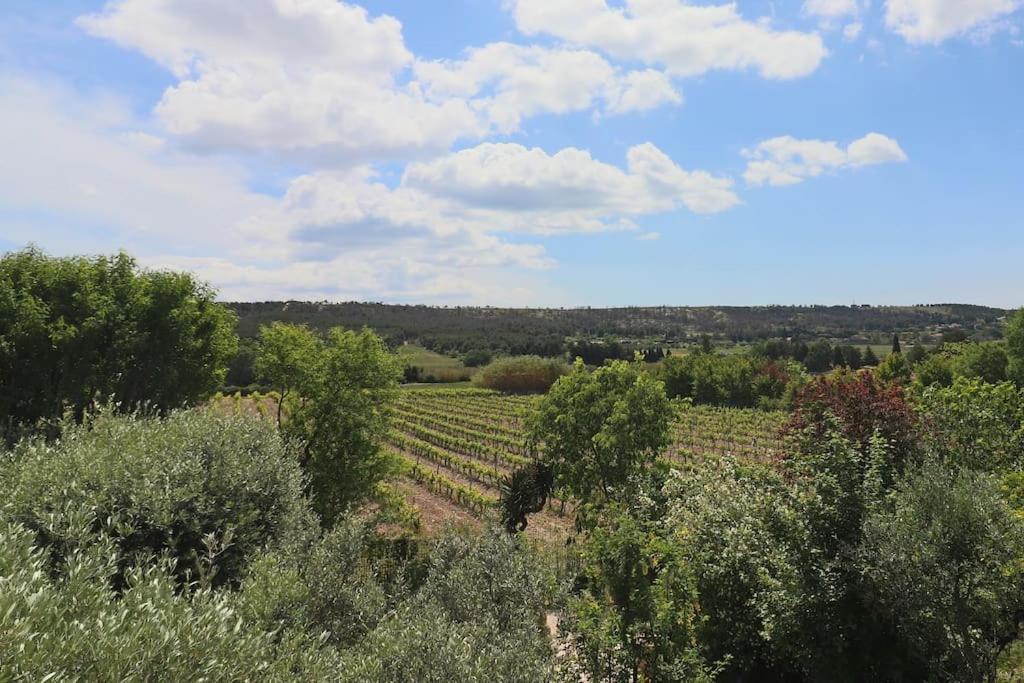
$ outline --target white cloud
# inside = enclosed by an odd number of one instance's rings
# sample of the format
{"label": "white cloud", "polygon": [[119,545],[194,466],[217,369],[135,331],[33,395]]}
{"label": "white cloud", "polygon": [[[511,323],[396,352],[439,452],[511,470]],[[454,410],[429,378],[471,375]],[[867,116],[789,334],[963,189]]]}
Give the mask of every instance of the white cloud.
{"label": "white cloud", "polygon": [[748,21],[740,15],[734,3],[721,5],[692,5],[680,0],[626,0],[623,7],[610,6],[605,0],[511,0],[518,29],[527,34],[548,34],[577,45],[597,48],[619,59],[635,60],[664,67],[672,76],[694,76],[713,70],[754,69],[766,78],[784,79],[804,76],[814,71],[827,53],[821,38],[813,33],[774,30],[766,21]]}
{"label": "white cloud", "polygon": [[53,83],[37,83],[22,77],[0,75],[0,147],[5,161],[0,165],[0,203],[23,210],[37,210],[97,225],[113,232],[122,243],[149,238],[223,248],[231,239],[224,229],[246,215],[267,209],[273,200],[247,190],[245,170],[231,164],[191,158],[164,150],[158,138],[140,131],[127,105],[104,95],[80,96]]}
{"label": "white cloud", "polygon": [[1014,12],[1024,6],[1024,0],[886,0],[885,13],[886,26],[912,44],[938,44],[949,38],[977,32],[987,33],[998,20]]}
{"label": "white cloud", "polygon": [[636,240],[645,241],[656,241],[660,239],[661,235],[657,232],[646,232],[637,236]]}
{"label": "white cloud", "polygon": [[685,171],[650,142],[635,146],[628,151],[626,170],[594,159],[584,150],[567,148],[550,155],[543,150],[510,143],[486,143],[430,162],[412,164],[406,169],[402,185],[454,202],[464,212],[485,223],[492,221],[503,230],[547,233],[612,229],[632,225],[626,221],[632,216],[671,211],[683,206],[696,213],[714,213],[728,209],[739,202],[732,190],[732,181],[701,171]]}
{"label": "white cloud", "polygon": [[170,70],[179,82],[165,91],[155,111],[167,131],[197,150],[240,150],[252,153],[284,155],[320,165],[352,166],[374,161],[427,156],[445,151],[459,140],[476,140],[517,131],[523,118],[542,113],[558,114],[594,108],[610,115],[683,101],[663,73],[623,71],[591,51],[496,43],[469,50],[463,60],[433,61],[418,59],[405,46],[399,21],[389,16],[371,17],[364,8],[334,0],[121,0],[109,2],[101,13],[81,17],[78,24],[92,34],[141,52]]}
{"label": "white cloud", "polygon": [[385,188],[366,169],[299,177],[283,198],[277,199],[250,191],[246,172],[232,164],[180,154],[141,128],[125,104],[105,96],[84,96],[52,83],[39,83],[23,77],[0,75],[0,145],[6,162],[0,165],[0,210],[15,216],[6,220],[3,239],[20,243],[33,241],[58,253],[107,252],[126,247],[146,265],[190,268],[216,285],[224,298],[430,299],[522,303],[531,284],[530,272],[555,265],[540,245],[507,242],[467,219],[451,225],[439,221],[438,201]]}
{"label": "white cloud", "polygon": [[850,165],[859,166],[885,163],[902,162],[907,161],[907,156],[900,147],[897,141],[884,135],[872,132],[849,144],[847,148],[847,155]]}
{"label": "white cloud", "polygon": [[860,12],[860,6],[858,0],[805,0],[803,7],[803,11],[807,14],[819,17],[833,19],[856,15]]}
{"label": "white cloud", "polygon": [[863,30],[863,24],[859,22],[852,22],[844,26],[843,31],[843,36],[846,41],[855,41],[861,34]]}
{"label": "white cloud", "polygon": [[238,149],[255,152],[273,151],[310,156],[321,162],[357,163],[368,159],[447,149],[457,138],[482,136],[486,129],[464,100],[429,101],[415,84],[401,83],[401,73],[413,64],[413,56],[404,44],[399,21],[387,16],[372,17],[361,7],[331,0],[120,0],[108,3],[102,12],[80,18],[78,24],[93,35],[107,38],[124,47],[136,49],[168,68],[181,82],[167,89],[155,111],[168,130],[200,149]]}
{"label": "white cloud", "polygon": [[907,158],[897,141],[881,134],[872,132],[842,148],[835,141],[803,140],[787,136],[776,137],[759,143],[753,150],[747,150],[743,153],[749,160],[743,179],[750,185],[770,185],[777,186],[795,184],[829,170],[885,163],[904,162]]}
{"label": "white cloud", "polygon": [[663,73],[651,70],[625,72],[611,65],[602,57],[591,51],[515,45],[510,43],[492,43],[483,47],[468,49],[466,59],[455,61],[418,61],[414,71],[430,99],[440,101],[453,97],[468,98],[474,110],[482,113],[488,125],[499,132],[508,133],[517,130],[522,119],[542,112],[558,114],[590,109],[603,101],[606,112],[617,113],[648,109],[667,103],[679,104],[683,99]]}

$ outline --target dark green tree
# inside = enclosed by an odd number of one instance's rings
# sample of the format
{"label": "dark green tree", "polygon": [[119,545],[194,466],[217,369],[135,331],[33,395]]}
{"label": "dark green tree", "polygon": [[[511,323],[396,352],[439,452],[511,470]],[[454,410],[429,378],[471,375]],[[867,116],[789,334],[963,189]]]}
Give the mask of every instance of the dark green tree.
{"label": "dark green tree", "polygon": [[894,333],[892,343],[892,353],[894,354],[901,353],[901,347],[899,338],[898,334]]}
{"label": "dark green tree", "polygon": [[33,247],[0,258],[0,414],[9,427],[56,419],[69,410],[80,420],[94,400],[110,400],[123,411],[145,406],[163,411],[197,401],[224,381],[226,366],[237,350],[234,313],[215,301],[216,292],[187,273],[142,270],[128,254],[94,257],[52,257]]}
{"label": "dark green tree", "polygon": [[872,367],[877,365],[879,361],[875,353],[871,347],[867,346],[864,353],[863,358],[863,365],[867,367]]}

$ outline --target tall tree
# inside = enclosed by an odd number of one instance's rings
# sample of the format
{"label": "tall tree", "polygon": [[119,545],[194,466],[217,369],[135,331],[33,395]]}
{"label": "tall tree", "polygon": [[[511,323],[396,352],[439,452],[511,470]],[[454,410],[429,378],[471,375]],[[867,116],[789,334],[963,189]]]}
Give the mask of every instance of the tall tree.
{"label": "tall tree", "polygon": [[163,411],[199,400],[223,380],[227,365],[237,349],[234,313],[215,301],[216,291],[187,273],[142,270],[128,254],[94,257],[51,257],[37,249],[31,248],[0,257],[0,416],[7,417],[8,427],[57,418],[68,410],[80,418],[96,398],[111,400],[124,411],[144,406]]}
{"label": "tall tree", "polygon": [[894,333],[892,343],[892,353],[896,354],[901,353],[901,346],[898,334]]}
{"label": "tall tree", "polygon": [[[273,340],[293,339],[303,348],[281,364],[286,376],[296,383],[291,388],[294,398],[282,427],[284,433],[303,445],[302,463],[308,473],[314,506],[326,526],[330,526],[346,510],[368,499],[374,493],[375,485],[394,471],[397,462],[381,446],[388,428],[390,408],[402,373],[401,363],[371,330],[355,332],[335,327],[323,338],[310,343],[307,330],[280,328],[269,335]],[[267,368],[273,364],[265,359],[260,364]],[[302,367],[291,365],[296,359]],[[268,351],[278,346],[269,344]]]}
{"label": "tall tree", "polygon": [[314,370],[318,356],[322,350],[322,343],[313,332],[304,326],[276,322],[261,328],[255,366],[256,372],[270,383],[278,393],[277,406],[277,425],[281,428],[283,409],[286,401],[295,397],[295,390],[306,385],[309,381],[309,374]]}
{"label": "tall tree", "polygon": [[876,366],[879,362],[877,357],[875,353],[871,347],[867,346],[864,353],[863,358],[863,365],[869,367]]}

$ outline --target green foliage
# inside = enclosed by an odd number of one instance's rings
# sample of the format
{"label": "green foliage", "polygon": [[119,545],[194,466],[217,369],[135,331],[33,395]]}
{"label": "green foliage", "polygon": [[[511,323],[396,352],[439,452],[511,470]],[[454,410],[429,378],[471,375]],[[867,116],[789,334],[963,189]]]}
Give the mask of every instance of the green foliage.
{"label": "green foliage", "polygon": [[807,352],[803,362],[809,372],[824,372],[830,369],[832,365],[832,351],[831,344],[824,340],[819,340],[809,345]]}
{"label": "green foliage", "polygon": [[1009,509],[1000,495],[995,477],[948,466],[936,460],[902,484],[892,498],[892,510],[879,510],[867,521],[859,559],[877,605],[890,617],[927,667],[927,679],[950,681],[996,681],[998,655],[1019,636],[1024,608],[1024,522]]}
{"label": "green foliage", "polygon": [[798,363],[784,363],[740,355],[718,355],[711,353],[694,353],[685,355],[670,356],[662,362],[659,376],[664,382],[668,396],[672,398],[687,398],[697,405],[703,404],[736,407],[755,407],[776,408],[780,406],[789,387],[803,381],[804,372]]}
{"label": "green foliage", "polygon": [[39,545],[61,556],[76,550],[79,511],[90,511],[92,532],[106,534],[117,549],[124,568],[153,554],[167,554],[175,560],[180,580],[204,578],[214,585],[238,583],[244,563],[270,545],[298,543],[316,526],[303,495],[301,474],[293,451],[286,447],[272,425],[258,418],[219,415],[210,410],[177,411],[162,419],[102,414],[83,426],[67,425],[60,440],[50,443],[38,438],[23,441],[0,461],[0,478],[5,486],[6,514],[37,534]]}
{"label": "green foliage", "polygon": [[955,459],[954,464],[988,472],[999,472],[1007,470],[1024,470],[1024,390],[1020,390],[1010,383],[989,384],[980,379],[957,378],[950,387],[933,386],[923,391],[919,402],[922,410],[929,416],[934,432],[935,450],[948,454]]}
{"label": "green foliage", "polygon": [[196,401],[223,381],[227,364],[237,350],[233,312],[215,302],[215,292],[186,273],[140,270],[129,256],[54,258],[32,248],[0,257],[0,411],[1,429],[61,418],[65,411],[72,411],[79,420],[95,399],[110,400],[122,410],[133,410],[144,404],[163,411]]}
{"label": "green foliage", "polygon": [[651,464],[668,443],[671,409],[662,383],[652,377],[638,364],[615,361],[590,373],[579,359],[569,374],[559,379],[526,420],[530,441],[544,446],[543,459],[554,468],[555,489],[563,489],[584,502],[601,502],[617,496],[625,496],[628,479]]}
{"label": "green foliage", "polygon": [[[396,395],[401,366],[380,339],[370,330],[355,332],[334,328],[321,340],[305,330],[281,326],[272,334],[300,342],[298,348],[292,350],[285,344],[279,379],[293,381],[293,401],[282,427],[286,436],[302,444],[303,454],[301,461],[309,476],[314,506],[327,527],[347,509],[366,500],[373,492],[377,484],[396,469],[395,459],[380,446],[388,432],[390,406]],[[261,347],[260,367],[271,367],[273,363],[265,362]]]}
{"label": "green foliage", "polygon": [[473,378],[474,386],[512,393],[542,393],[548,390],[557,379],[566,373],[566,367],[561,361],[534,356],[501,357],[481,369]]}
{"label": "green foliage", "polygon": [[916,366],[914,376],[914,385],[919,391],[923,388],[931,386],[948,386],[952,384],[954,377],[953,359],[948,355],[940,352],[931,355],[925,360]]}
{"label": "green foliage", "polygon": [[912,370],[909,361],[904,357],[902,353],[891,353],[879,364],[875,370],[876,375],[884,382],[893,382],[903,384],[908,384],[912,378]]}
{"label": "green foliage", "polygon": [[336,680],[342,672],[333,653],[320,647],[317,640],[292,635],[282,638],[270,630],[259,629],[243,616],[232,595],[202,587],[185,595],[178,591],[173,575],[176,569],[168,562],[133,568],[123,578],[125,586],[115,595],[110,582],[121,571],[114,543],[98,539],[94,545],[77,548],[63,559],[63,571],[55,577],[46,553],[33,545],[35,534],[18,524],[0,523],[0,681],[101,681],[188,680],[219,681],[258,680]]}
{"label": "green foliage", "polygon": [[467,367],[480,367],[486,365],[491,362],[492,358],[491,352],[481,349],[472,349],[464,354],[462,358],[463,364]]}
{"label": "green foliage", "polygon": [[697,642],[706,661],[723,663],[730,674],[750,673],[751,680],[772,679],[771,673],[793,674],[807,617],[800,613],[802,564],[810,535],[799,513],[797,497],[779,474],[770,469],[750,468],[728,459],[687,472],[677,472],[665,487],[670,507],[662,525],[663,533],[676,540],[695,577],[696,589],[703,618],[698,624]]}
{"label": "green foliage", "polygon": [[608,682],[710,680],[711,676],[698,651],[695,637],[701,620],[695,581],[679,539],[664,536],[646,514],[632,514],[613,505],[604,510],[598,523],[588,533],[582,547],[584,589],[569,600],[563,630],[571,634],[568,660],[562,666],[573,674],[572,679]]}
{"label": "green foliage", "polygon": [[255,372],[277,390],[277,425],[281,427],[285,402],[290,398],[297,399],[295,392],[306,387],[311,382],[321,348],[321,344],[315,334],[305,327],[273,322],[270,326],[261,328],[254,364]]}
{"label": "green foliage", "polygon": [[959,352],[954,358],[954,371],[959,376],[979,378],[985,382],[994,383],[1005,381],[1007,377],[1008,359],[1004,344],[1000,342],[985,342],[981,343],[961,343]]}
{"label": "green foliage", "polygon": [[326,630],[325,640],[339,649],[344,674],[339,680],[356,682],[483,681],[493,680],[531,682],[551,680],[553,656],[543,625],[544,610],[554,594],[554,579],[539,556],[522,542],[495,529],[478,535],[466,535],[445,529],[426,555],[409,560],[379,548],[380,541],[362,524],[341,520],[310,555],[287,559],[269,557],[259,562],[243,590],[244,603],[258,626],[276,625],[286,633],[309,641]]}
{"label": "green foliage", "polygon": [[1006,327],[1004,336],[1006,345],[1006,352],[1009,360],[1008,371],[1009,377],[1020,386],[1024,386],[1024,307],[1011,317]]}

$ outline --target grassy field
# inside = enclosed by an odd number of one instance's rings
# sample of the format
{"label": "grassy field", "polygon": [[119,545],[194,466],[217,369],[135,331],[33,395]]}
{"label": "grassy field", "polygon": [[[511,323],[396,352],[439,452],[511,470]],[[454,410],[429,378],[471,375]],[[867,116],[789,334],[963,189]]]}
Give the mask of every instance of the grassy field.
{"label": "grassy field", "polygon": [[475,368],[467,368],[459,359],[440,354],[414,344],[404,344],[397,349],[397,354],[404,364],[420,368],[425,380],[430,381],[429,377],[438,382],[461,382],[468,381],[475,372]]}

